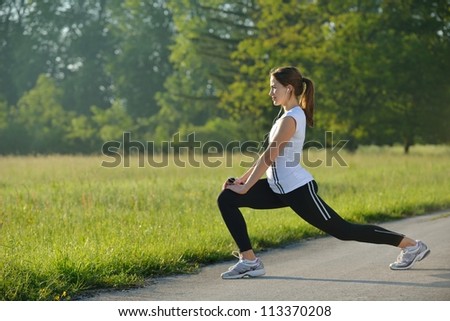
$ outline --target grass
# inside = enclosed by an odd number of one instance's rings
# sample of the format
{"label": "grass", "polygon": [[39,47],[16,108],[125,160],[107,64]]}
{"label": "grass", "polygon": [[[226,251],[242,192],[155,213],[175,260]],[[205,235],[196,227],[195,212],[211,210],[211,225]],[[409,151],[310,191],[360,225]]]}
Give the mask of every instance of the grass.
{"label": "grass", "polygon": [[[99,288],[118,288],[142,285],[146,278],[177,273],[194,272],[199,266],[228,258],[235,246],[221,218],[216,205],[216,197],[225,178],[242,172],[238,162],[244,158],[235,157],[233,165],[210,168],[206,166],[180,168],[171,162],[165,168],[139,167],[136,159],[132,159],[130,168],[106,168],[101,166],[106,157],[82,156],[54,156],[18,157],[0,157],[0,300],[70,300],[87,290]],[[309,169],[318,181],[320,195],[346,219],[359,222],[378,222],[450,207],[450,146],[414,146],[408,155],[403,155],[401,147],[382,148],[374,147],[362,147],[356,154],[340,153],[349,167],[338,166],[335,161],[331,166],[321,166]],[[256,250],[273,247],[320,234],[317,230],[305,223],[289,210],[258,211],[243,209]],[[309,156],[326,161],[326,154],[322,151]]]}

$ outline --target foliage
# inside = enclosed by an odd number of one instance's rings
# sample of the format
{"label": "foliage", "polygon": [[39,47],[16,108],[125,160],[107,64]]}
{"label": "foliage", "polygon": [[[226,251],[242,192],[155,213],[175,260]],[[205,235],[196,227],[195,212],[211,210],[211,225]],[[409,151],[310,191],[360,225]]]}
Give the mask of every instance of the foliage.
{"label": "foliage", "polygon": [[170,53],[169,47],[172,43],[173,22],[171,14],[164,0],[157,1],[117,1],[113,8],[113,15],[118,20],[109,24],[113,38],[117,40],[114,46],[114,55],[110,55],[105,68],[114,81],[113,86],[113,94],[118,99],[124,100],[128,112],[133,118],[150,116],[156,114],[159,110],[155,95],[164,90],[163,84],[166,77],[172,73],[172,67],[168,60]]}
{"label": "foliage", "polygon": [[43,152],[51,153],[60,150],[64,151],[64,143],[63,139],[67,126],[67,114],[64,110],[60,102],[62,93],[60,89],[56,87],[55,82],[46,76],[41,75],[38,79],[35,87],[24,94],[18,102],[14,112],[13,124],[21,129],[23,136],[27,138],[19,148],[24,148],[34,152]]}
{"label": "foliage", "polygon": [[269,73],[272,68],[284,65],[294,65],[300,68],[307,77],[311,66],[311,60],[304,54],[309,48],[302,44],[309,39],[310,29],[315,27],[311,23],[316,15],[314,8],[309,2],[291,0],[287,1],[280,0],[270,1],[257,1],[258,7],[255,17],[255,30],[251,35],[241,42],[232,56],[234,64],[239,68],[234,81],[229,87],[227,92],[222,97],[222,105],[227,109],[234,119],[239,120],[249,118],[253,126],[247,128],[253,139],[261,137],[264,132],[268,131],[272,120],[277,111],[274,112],[268,93],[269,89]]}
{"label": "foliage", "polygon": [[[406,153],[414,143],[448,143],[450,138],[446,119],[450,118],[449,97],[450,12],[446,0],[417,0],[393,1],[346,0],[338,2],[326,0],[241,0],[230,2],[219,0],[94,1],[90,0],[24,1],[7,0],[0,3],[0,153],[99,153],[104,137],[112,137],[133,128],[133,136],[143,141],[166,141],[175,133],[189,128],[207,134],[216,120],[221,119],[240,124],[245,130],[234,132],[244,140],[261,140],[270,127],[271,121],[277,112],[267,95],[269,69],[282,65],[295,65],[316,84],[316,128],[308,134],[320,140],[324,131],[333,131],[336,138],[350,140],[346,147],[355,150],[361,144],[403,144]],[[127,113],[123,125],[105,116],[116,134],[106,134],[109,125],[98,122],[103,110],[106,114]],[[56,90],[45,91],[43,84],[36,85],[46,76]],[[50,115],[55,115],[55,120],[49,121]]]}
{"label": "foliage", "polygon": [[174,73],[165,80],[165,91],[158,94],[158,101],[161,107],[160,119],[167,119],[170,125],[165,128],[167,136],[176,131],[180,126],[191,124],[195,126],[204,125],[209,119],[227,115],[220,109],[219,102],[220,96],[232,81],[234,76],[238,71],[231,62],[231,54],[253,28],[251,21],[252,1],[244,0],[235,1],[231,3],[221,0],[177,1],[169,1],[169,7],[173,12],[176,31],[170,57],[173,64]]}

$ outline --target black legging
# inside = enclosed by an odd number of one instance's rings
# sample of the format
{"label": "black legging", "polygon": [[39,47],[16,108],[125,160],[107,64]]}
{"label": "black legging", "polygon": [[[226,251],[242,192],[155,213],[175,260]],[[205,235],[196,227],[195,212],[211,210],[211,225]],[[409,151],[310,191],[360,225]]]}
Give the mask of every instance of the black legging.
{"label": "black legging", "polygon": [[370,243],[398,246],[404,237],[404,235],[390,231],[375,225],[367,225],[350,223],[342,218],[317,195],[318,188],[316,182],[312,181],[286,194],[277,194],[272,191],[266,179],[260,179],[245,195],[238,194],[228,189],[223,190],[218,197],[218,205],[225,223],[241,252],[252,249],[251,243],[248,234],[245,220],[239,208],[242,207],[247,207],[255,209],[273,209],[285,207],[289,207],[295,211],[299,216],[312,225],[321,230],[341,240],[351,240]]}

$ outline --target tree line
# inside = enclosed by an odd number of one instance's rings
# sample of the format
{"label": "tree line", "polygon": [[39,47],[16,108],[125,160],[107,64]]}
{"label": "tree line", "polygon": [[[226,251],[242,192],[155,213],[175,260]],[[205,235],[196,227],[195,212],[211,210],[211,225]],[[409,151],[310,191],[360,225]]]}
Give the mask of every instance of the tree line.
{"label": "tree line", "polygon": [[0,6],[0,154],[57,153],[97,153],[104,142],[118,140],[127,132],[136,140],[158,142],[170,140],[175,135],[195,133],[198,140],[226,143],[233,140],[262,140],[277,112],[268,96],[270,68],[293,64],[316,83],[316,126],[307,133],[310,140],[324,141],[324,131],[333,131],[335,138],[349,140],[347,147],[354,150],[361,144],[403,144],[406,153],[414,143],[440,144],[449,142],[450,96],[450,9],[447,0],[269,0],[155,0],[149,1],[127,0],[63,0],[45,1],[3,0]]}

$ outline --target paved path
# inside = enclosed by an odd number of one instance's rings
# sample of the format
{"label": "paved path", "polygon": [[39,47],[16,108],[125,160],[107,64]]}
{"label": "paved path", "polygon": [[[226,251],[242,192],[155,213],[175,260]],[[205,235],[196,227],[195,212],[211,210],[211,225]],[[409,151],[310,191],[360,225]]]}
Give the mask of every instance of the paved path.
{"label": "paved path", "polygon": [[85,300],[141,301],[145,300],[154,301],[160,300],[169,301],[299,301],[318,300],[316,301],[353,300],[382,301],[391,300],[450,301],[450,210],[437,213],[381,224],[385,227],[425,241],[431,250],[431,254],[424,260],[416,264],[413,269],[404,271],[391,271],[388,266],[399,255],[399,250],[391,246],[366,244],[355,242],[344,242],[328,237],[304,241],[282,248],[259,253],[265,265],[267,274],[261,278],[233,280],[222,280],[219,275],[235,262],[231,261],[204,267],[198,274],[167,277],[153,280],[144,288],[122,291],[104,291]]}

